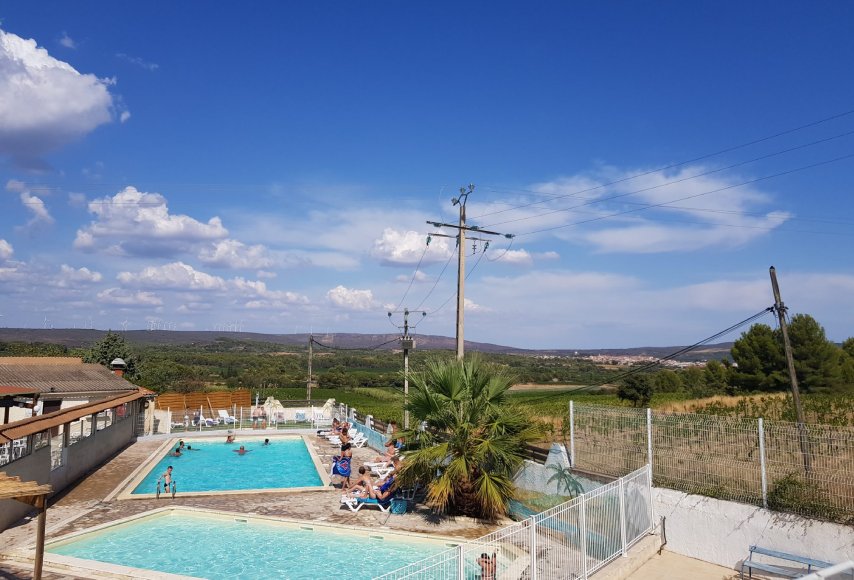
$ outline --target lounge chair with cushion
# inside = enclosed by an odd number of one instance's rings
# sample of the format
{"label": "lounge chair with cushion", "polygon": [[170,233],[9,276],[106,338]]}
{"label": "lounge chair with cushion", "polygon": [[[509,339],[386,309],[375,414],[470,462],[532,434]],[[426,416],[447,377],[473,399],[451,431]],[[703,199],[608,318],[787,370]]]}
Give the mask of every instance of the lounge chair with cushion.
{"label": "lounge chair with cushion", "polygon": [[227,410],[219,410],[218,413],[220,421],[226,424],[235,424],[237,421],[236,417],[230,415]]}
{"label": "lounge chair with cushion", "polygon": [[389,498],[382,500],[372,498],[354,497],[342,497],[341,504],[346,506],[354,513],[359,511],[362,507],[369,506],[377,507],[383,512],[385,513],[389,511],[391,507],[392,498]]}

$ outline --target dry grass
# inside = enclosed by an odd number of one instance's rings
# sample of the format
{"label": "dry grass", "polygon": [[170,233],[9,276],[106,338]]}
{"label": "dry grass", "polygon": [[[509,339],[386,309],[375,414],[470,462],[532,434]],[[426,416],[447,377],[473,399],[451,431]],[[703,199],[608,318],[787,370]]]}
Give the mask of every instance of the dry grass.
{"label": "dry grass", "polygon": [[693,413],[702,412],[702,410],[710,405],[720,405],[726,407],[735,407],[745,400],[753,400],[757,401],[775,399],[785,400],[787,394],[783,393],[775,393],[773,394],[768,394],[744,396],[732,396],[718,395],[710,397],[680,401],[674,401],[658,406],[655,410],[667,413]]}

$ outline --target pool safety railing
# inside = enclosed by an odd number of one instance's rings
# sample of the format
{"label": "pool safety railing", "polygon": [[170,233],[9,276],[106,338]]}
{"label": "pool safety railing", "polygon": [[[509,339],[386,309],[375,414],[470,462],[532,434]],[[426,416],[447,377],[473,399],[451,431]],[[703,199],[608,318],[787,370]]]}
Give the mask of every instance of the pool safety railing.
{"label": "pool safety railing", "polygon": [[854,561],[850,560],[821,570],[819,570],[801,578],[801,580],[849,580],[854,579]]}
{"label": "pool safety railing", "polygon": [[647,465],[619,479],[555,507],[475,540],[471,541],[378,577],[375,580],[419,579],[454,580],[488,577],[491,569],[495,578],[527,578],[533,580],[553,580],[568,578],[585,579],[615,559],[626,555],[629,548],[653,531],[653,521],[650,466]]}

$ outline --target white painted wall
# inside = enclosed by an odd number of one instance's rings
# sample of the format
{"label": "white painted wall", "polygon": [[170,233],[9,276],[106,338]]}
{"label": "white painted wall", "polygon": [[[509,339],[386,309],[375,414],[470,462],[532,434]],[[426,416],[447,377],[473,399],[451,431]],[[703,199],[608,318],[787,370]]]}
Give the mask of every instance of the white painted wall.
{"label": "white painted wall", "polygon": [[666,516],[667,549],[676,553],[735,569],[748,555],[749,546],[754,544],[769,548],[810,557],[835,563],[854,559],[854,527],[813,520],[790,514],[774,512],[750,505],[710,498],[662,488],[653,488],[656,517]]}

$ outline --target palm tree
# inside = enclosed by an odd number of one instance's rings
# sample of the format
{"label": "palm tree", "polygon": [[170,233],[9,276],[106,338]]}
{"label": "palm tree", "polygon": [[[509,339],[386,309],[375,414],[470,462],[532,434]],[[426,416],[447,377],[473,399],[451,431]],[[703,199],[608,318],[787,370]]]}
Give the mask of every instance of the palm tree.
{"label": "palm tree", "polygon": [[545,467],[555,472],[552,475],[547,481],[547,483],[557,482],[557,493],[561,493],[562,486],[568,496],[575,497],[585,492],[581,484],[573,475],[570,468],[555,464],[549,464]]}
{"label": "palm tree", "polygon": [[526,416],[508,402],[507,392],[513,381],[503,370],[483,364],[477,357],[464,361],[430,361],[425,371],[413,376],[408,408],[420,429],[403,433],[409,448],[400,476],[401,483],[427,482],[427,503],[439,511],[490,519],[506,513],[507,504],[514,494],[513,476],[525,458],[524,444],[535,439],[540,432]]}

